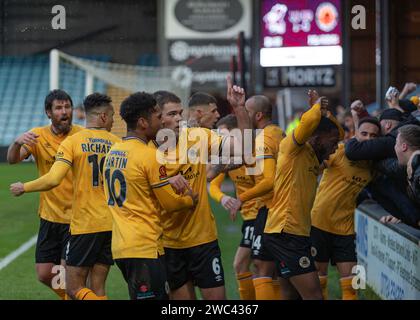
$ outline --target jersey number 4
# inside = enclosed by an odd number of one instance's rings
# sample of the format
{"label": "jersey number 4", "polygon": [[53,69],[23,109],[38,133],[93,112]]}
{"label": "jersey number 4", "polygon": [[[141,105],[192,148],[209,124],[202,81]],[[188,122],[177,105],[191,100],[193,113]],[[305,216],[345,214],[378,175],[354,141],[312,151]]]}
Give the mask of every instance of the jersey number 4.
{"label": "jersey number 4", "polygon": [[[125,178],[123,174],[120,170],[117,170],[113,171],[112,176],[110,170],[111,169],[106,169],[105,174],[105,178],[109,196],[108,205],[110,206],[114,206],[116,202],[118,206],[121,207],[126,199],[126,194],[127,190],[126,186],[126,182]],[[120,187],[120,191],[118,195],[117,194],[115,186],[117,181],[119,182]]]}

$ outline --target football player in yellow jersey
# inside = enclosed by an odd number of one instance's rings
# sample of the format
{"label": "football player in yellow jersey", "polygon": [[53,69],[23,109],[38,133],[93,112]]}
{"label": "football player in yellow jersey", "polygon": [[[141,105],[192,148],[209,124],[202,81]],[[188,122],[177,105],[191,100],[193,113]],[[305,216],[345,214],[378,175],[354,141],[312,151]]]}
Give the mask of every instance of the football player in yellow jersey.
{"label": "football player in yellow jersey", "polygon": [[255,139],[255,147],[256,167],[261,173],[257,172],[255,179],[255,185],[239,195],[237,202],[233,206],[233,211],[239,210],[243,202],[249,201],[261,197],[260,205],[254,226],[251,256],[255,267],[255,277],[253,280],[257,300],[269,300],[278,299],[280,294],[278,281],[272,281],[275,274],[275,267],[273,259],[264,247],[263,238],[264,228],[267,216],[268,209],[271,205],[276,162],[280,143],[284,136],[283,131],[277,126],[272,123],[272,106],[268,98],[264,96],[254,96],[246,101],[245,106],[253,128],[262,130]]}
{"label": "football player in yellow jersey", "polygon": [[255,177],[256,183],[254,187],[247,190],[239,196],[240,203],[261,197],[261,205],[258,212],[254,226],[254,230],[251,255],[255,267],[255,277],[253,281],[257,300],[272,300],[280,298],[279,285],[277,280],[272,281],[275,277],[275,270],[274,259],[269,252],[265,248],[263,235],[269,207],[271,209],[276,164],[280,143],[284,137],[283,130],[272,122],[272,105],[268,98],[264,96],[254,96],[247,100],[245,105],[254,129],[264,130],[255,137],[255,156],[257,161],[256,165],[262,169],[262,173]]}
{"label": "football player in yellow jersey", "polygon": [[[122,102],[120,114],[127,125],[127,137],[112,147],[105,161],[104,178],[106,182],[105,192],[114,221],[113,228],[112,250],[114,258],[128,285],[129,295],[132,300],[140,300],[151,299],[162,300],[168,298],[165,264],[162,256],[160,239],[163,231],[161,223],[161,207],[165,210],[165,214],[170,214],[174,211],[185,210],[185,214],[190,214],[197,201],[191,192],[189,196],[179,196],[174,193],[167,175],[165,166],[158,163],[156,156],[156,149],[147,145],[149,141],[156,138],[156,134],[161,127],[161,111],[152,95],[140,92],[131,95]],[[179,176],[183,184],[191,191],[185,179]]]}
{"label": "football player in yellow jersey", "polygon": [[[110,132],[113,122],[114,110],[109,97],[95,92],[84,99],[84,106],[86,113],[86,129],[82,130],[63,141],[58,150],[55,162],[48,174],[34,181],[23,184],[18,183],[11,186],[12,193],[18,196],[26,192],[46,191],[57,187],[63,180],[70,170],[73,174],[73,190],[72,213],[70,225],[70,238],[67,244],[66,257],[66,292],[72,299],[81,300],[105,300],[105,282],[110,267],[113,263],[111,252],[111,241],[112,217],[105,198],[101,173],[106,155],[115,142],[121,140]],[[90,272],[89,290],[86,283]]]}
{"label": "football player in yellow jersey", "polygon": [[[167,173],[170,177],[181,173],[189,182],[194,192],[200,195],[198,205],[192,214],[187,214],[182,211],[162,216],[164,231],[163,239],[164,243],[169,285],[171,289],[171,299],[196,299],[194,286],[200,287],[203,299],[214,299],[218,300],[225,299],[224,275],[220,250],[217,239],[216,224],[208,202],[206,168],[208,160],[195,162],[188,161],[184,162],[180,160],[184,153],[201,157],[207,151],[209,156],[216,145],[218,150],[223,146],[223,142],[217,134],[213,134],[206,128],[195,128],[181,129],[177,134],[176,145],[172,146],[177,151],[174,159],[166,164]],[[181,119],[182,109],[180,102],[170,104],[164,103],[158,97],[158,102],[162,109],[162,122],[166,129],[176,130]],[[244,95],[244,90],[236,86],[230,86],[230,99],[238,119],[239,127],[243,129],[250,126],[248,117],[242,103]],[[197,145],[194,135],[199,136],[201,142],[205,141],[207,150],[203,150],[201,144]],[[218,115],[214,112],[213,120],[209,120],[206,125],[210,127],[216,122]],[[231,141],[230,150],[234,150],[233,139]],[[203,125],[202,121],[194,125]],[[185,150],[180,146],[187,146]],[[164,154],[158,150],[158,154]]]}
{"label": "football player in yellow jersey", "polygon": [[[40,194],[39,209],[40,223],[36,248],[36,270],[39,281],[49,287],[64,300],[65,292],[64,285],[57,288],[52,288],[52,278],[58,274],[52,272],[56,265],[65,265],[65,249],[69,236],[69,226],[72,209],[71,205],[72,199],[72,175],[69,171],[60,187]],[[40,177],[45,175],[53,165],[58,148],[64,139],[83,129],[76,125],[72,125],[72,115],[73,105],[71,97],[62,90],[53,90],[45,97],[45,112],[52,123],[48,126],[34,128],[18,137],[9,147],[7,157],[9,163],[14,164],[18,163],[32,155],[35,159]]]}
{"label": "football player in yellow jersey", "polygon": [[322,293],[319,280],[311,253],[311,242],[309,237],[311,225],[311,211],[317,188],[317,180],[320,165],[337,149],[337,144],[344,136],[344,131],[328,112],[326,99],[319,98],[316,92],[310,91],[310,104],[312,108],[303,115],[300,123],[294,131],[281,142],[277,164],[272,205],[269,211],[264,232],[264,243],[277,264],[279,274],[282,278],[281,283],[283,298],[291,298],[297,292],[304,299],[322,299]]}
{"label": "football player in yellow jersey", "polygon": [[188,103],[188,123],[189,127],[198,127],[210,129],[213,129],[217,121],[220,117],[218,110],[217,101],[214,97],[206,93],[199,92],[192,95]]}
{"label": "football player in yellow jersey", "polygon": [[[332,265],[336,265],[341,278],[340,278],[343,300],[354,300],[358,297],[352,286],[352,269],[357,263],[355,243],[354,218],[354,213],[357,203],[357,198],[359,194],[372,179],[371,164],[367,161],[351,161],[346,157],[344,144],[340,144],[337,150],[328,160],[324,161],[325,170],[318,188],[312,211],[312,227],[311,232],[312,250],[319,276],[324,299],[327,299],[327,283],[328,267],[330,260]],[[356,134],[355,138],[359,141],[365,141],[373,139],[379,136],[381,131],[380,123],[376,118],[366,117],[358,121],[357,115],[353,110],[353,117],[357,117],[356,126]]]}
{"label": "football player in yellow jersey", "polygon": [[[252,278],[253,274],[250,269],[251,261],[251,250],[254,231],[254,225],[258,210],[261,206],[261,199],[258,198],[243,202],[240,211],[243,219],[242,230],[242,238],[235,255],[233,264],[238,283],[239,294],[241,300],[255,300],[255,292]],[[246,166],[242,166],[236,169],[230,170],[226,173],[223,172],[211,181],[209,191],[210,196],[216,201],[222,204],[225,209],[230,212],[231,219],[235,221],[236,215],[236,203],[237,199],[231,197],[225,194],[221,191],[221,186],[227,174],[234,183],[237,197],[248,189],[255,187],[255,177],[251,175],[246,175]],[[217,127],[221,134],[237,128],[237,124],[236,117],[231,114],[217,121]]]}

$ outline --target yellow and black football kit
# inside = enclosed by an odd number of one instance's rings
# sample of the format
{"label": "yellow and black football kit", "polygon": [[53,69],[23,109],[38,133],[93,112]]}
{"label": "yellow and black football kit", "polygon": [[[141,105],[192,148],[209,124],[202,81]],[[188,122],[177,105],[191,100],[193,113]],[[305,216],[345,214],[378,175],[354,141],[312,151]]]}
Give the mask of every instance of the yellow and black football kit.
{"label": "yellow and black football kit", "polygon": [[[276,176],[274,186],[274,195],[271,208],[269,211],[265,229],[265,243],[279,265],[281,276],[286,278],[315,271],[314,261],[311,255],[311,244],[309,239],[311,223],[311,218],[310,214],[315,197],[320,164],[312,146],[307,142],[317,128],[321,120],[321,105],[317,104],[304,114],[297,128],[281,142],[277,165]],[[343,135],[342,128],[339,135]]]}
{"label": "yellow and black football kit", "polygon": [[203,288],[219,287],[224,285],[224,274],[222,265],[220,249],[218,245],[215,219],[210,207],[207,189],[207,162],[211,154],[220,154],[225,140],[215,132],[202,128],[184,128],[181,132],[175,149],[167,151],[158,150],[158,156],[166,162],[167,175],[171,177],[180,174],[189,182],[194,193],[199,194],[199,201],[193,213],[187,213],[183,210],[169,214],[163,212],[162,219],[164,232],[163,237],[170,289],[176,289],[182,286],[192,278],[198,287]]}
{"label": "yellow and black football kit", "polygon": [[268,211],[272,203],[274,179],[275,177],[276,165],[280,144],[284,136],[282,129],[276,125],[270,124],[263,129],[257,136],[255,140],[255,155],[258,168],[263,172],[255,176],[255,186],[242,193],[239,199],[244,201],[258,197],[262,197],[261,206],[258,210],[258,214],[254,223],[254,229],[251,255],[253,259],[268,261],[273,261],[272,257],[264,247],[263,237]]}
{"label": "yellow and black football kit", "polygon": [[326,166],[320,183],[317,192],[311,214],[312,222],[311,237],[315,261],[324,262],[330,261],[334,264],[341,262],[353,262],[357,261],[355,249],[354,212],[356,208],[357,197],[360,193],[372,179],[372,174],[369,161],[351,161],[346,157],[344,144],[340,144],[336,152],[330,156],[329,160],[324,162]]}
{"label": "yellow and black football kit", "polygon": [[[243,203],[240,211],[243,219],[242,230],[242,238],[240,243],[240,247],[251,248],[254,231],[254,223],[259,209],[262,205],[261,198],[255,198]],[[234,183],[236,191],[236,197],[239,198],[241,194],[250,188],[254,187],[255,183],[255,177],[246,174],[246,167],[243,166],[237,169],[229,171],[227,174],[232,181]],[[221,190],[221,186],[226,176],[223,172],[210,182],[209,192],[210,196],[216,201],[220,203],[225,194]]]}
{"label": "yellow and black football kit", "polygon": [[174,211],[184,210],[185,215],[191,214],[193,203],[191,196],[177,196],[169,184],[167,171],[164,164],[159,164],[156,158],[156,149],[148,146],[147,142],[135,137],[127,137],[112,147],[105,161],[104,176],[106,183],[105,192],[108,204],[114,221],[113,226],[112,251],[114,259],[121,270],[128,285],[131,299],[163,299],[167,298],[165,287],[166,278],[164,265],[161,258],[163,254],[161,240],[163,230],[161,222],[161,214],[164,208],[167,215],[171,215]]}
{"label": "yellow and black football kit", "polygon": [[101,173],[106,156],[112,145],[121,139],[103,129],[85,129],[64,140],[58,149],[56,156],[56,161],[48,174],[32,182],[27,183],[23,186],[26,192],[49,190],[53,186],[62,181],[67,173],[71,169],[73,176],[73,186],[72,215],[70,225],[70,240],[67,248],[66,263],[71,266],[92,266],[96,263],[112,264],[112,259],[110,247],[112,224],[112,217],[106,201],[103,189],[103,181]]}
{"label": "yellow and black football kit", "polygon": [[[65,250],[69,237],[69,226],[72,210],[72,195],[73,191],[72,182],[72,173],[68,172],[61,184],[56,188],[45,192],[40,193],[40,197],[38,213],[40,217],[40,224],[36,248],[36,263],[49,263],[60,264],[60,260],[65,258]],[[59,146],[63,140],[83,129],[83,128],[74,124],[69,133],[65,135],[58,135],[53,132],[50,125],[47,126],[34,128],[29,131],[38,134],[37,143],[31,146],[24,144],[23,148],[34,157],[38,170],[39,176],[42,176],[49,172],[55,160],[55,156]]]}

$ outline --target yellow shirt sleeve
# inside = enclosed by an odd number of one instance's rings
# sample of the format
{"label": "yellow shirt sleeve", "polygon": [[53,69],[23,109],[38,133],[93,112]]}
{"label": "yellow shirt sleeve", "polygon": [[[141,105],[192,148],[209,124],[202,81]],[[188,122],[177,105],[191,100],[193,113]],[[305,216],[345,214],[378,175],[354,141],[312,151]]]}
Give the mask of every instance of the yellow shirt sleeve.
{"label": "yellow shirt sleeve", "polygon": [[24,184],[24,188],[25,192],[47,191],[52,189],[60,184],[66,175],[70,167],[68,163],[60,161],[56,161],[53,165],[48,173],[41,177],[33,181]]}
{"label": "yellow shirt sleeve", "polygon": [[74,155],[72,144],[72,137],[67,137],[61,144],[58,149],[56,156],[56,161],[61,161],[66,163],[70,166],[72,166]]}
{"label": "yellow shirt sleeve", "polygon": [[165,183],[157,185],[152,186],[153,191],[160,204],[167,213],[168,213],[189,209],[193,208],[193,199],[189,196],[182,196],[176,194],[171,186],[167,180]]}
{"label": "yellow shirt sleeve", "polygon": [[318,126],[320,122],[322,114],[321,113],[321,104],[315,104],[311,109],[304,113],[302,117],[300,122],[294,131],[283,140],[281,148],[282,152],[289,154],[293,153],[300,149],[309,139],[312,135]]}
{"label": "yellow shirt sleeve", "polygon": [[216,178],[211,181],[209,189],[209,193],[212,198],[216,201],[220,203],[222,199],[225,195],[221,190],[221,185],[225,178],[225,174],[224,173],[220,173]]}
{"label": "yellow shirt sleeve", "polygon": [[271,191],[272,191],[274,184],[276,161],[274,158],[265,158],[267,159],[257,161],[257,165],[263,163],[264,167],[263,168],[263,179],[260,181],[253,187],[249,189],[240,195],[239,198],[242,202],[248,201],[255,198],[262,196]]}
{"label": "yellow shirt sleeve", "polygon": [[155,150],[151,148],[152,152],[145,171],[147,178],[158,201],[165,211],[169,213],[173,212],[178,211],[189,209],[193,207],[193,201],[191,197],[187,196],[179,195],[175,193],[172,187],[167,179],[161,179],[163,173],[166,173],[166,168],[164,165],[160,165],[156,160],[155,154]]}

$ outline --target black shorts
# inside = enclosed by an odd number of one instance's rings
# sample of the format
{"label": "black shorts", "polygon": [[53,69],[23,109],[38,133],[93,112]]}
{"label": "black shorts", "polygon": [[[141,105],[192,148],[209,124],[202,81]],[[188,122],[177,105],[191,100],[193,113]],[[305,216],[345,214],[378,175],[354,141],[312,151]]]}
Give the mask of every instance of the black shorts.
{"label": "black shorts", "polygon": [[242,247],[251,249],[252,247],[252,243],[254,232],[255,219],[251,220],[243,221],[242,228],[242,238],[240,243],[240,247]]}
{"label": "black shorts", "polygon": [[103,232],[87,234],[71,235],[67,246],[66,255],[66,264],[70,266],[81,267],[91,267],[96,264],[113,265],[113,262],[111,248],[112,231]]}
{"label": "black shorts", "polygon": [[317,262],[331,262],[332,266],[338,263],[349,262],[357,262],[356,247],[355,243],[356,239],[356,235],[348,235],[344,236],[331,233],[324,231],[312,226],[311,231],[312,251],[312,255]]}
{"label": "black shorts", "polygon": [[41,218],[36,247],[36,251],[35,256],[36,263],[53,263],[57,265],[61,264],[61,259],[65,260],[65,254],[67,243],[70,237],[69,228],[69,224],[56,223],[45,220]]}
{"label": "black shorts", "polygon": [[264,231],[268,214],[268,208],[264,206],[264,207],[260,208],[257,215],[254,225],[254,231],[252,245],[251,258],[254,259],[266,261],[273,261],[273,258],[266,248],[264,242]]}
{"label": "black shorts", "polygon": [[275,260],[279,275],[283,278],[287,278],[316,271],[314,260],[311,254],[311,242],[309,237],[299,236],[282,232],[279,234],[265,234],[265,244],[267,248],[273,256]]}
{"label": "black shorts", "polygon": [[220,287],[225,285],[224,276],[224,272],[221,257],[221,252],[217,240],[212,242],[190,248],[181,249],[165,248],[165,253],[166,267],[169,285],[171,290],[178,289],[191,280],[195,286],[203,289]]}
{"label": "black shorts", "polygon": [[157,259],[136,258],[118,259],[115,261],[122,273],[124,278],[128,285],[129,296],[131,300],[169,300],[169,290],[166,273],[164,256]]}

